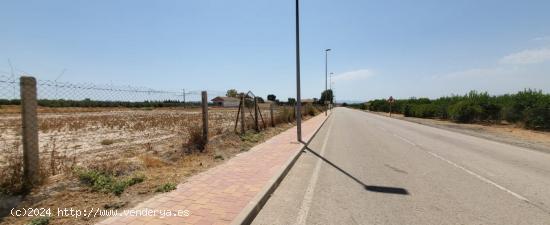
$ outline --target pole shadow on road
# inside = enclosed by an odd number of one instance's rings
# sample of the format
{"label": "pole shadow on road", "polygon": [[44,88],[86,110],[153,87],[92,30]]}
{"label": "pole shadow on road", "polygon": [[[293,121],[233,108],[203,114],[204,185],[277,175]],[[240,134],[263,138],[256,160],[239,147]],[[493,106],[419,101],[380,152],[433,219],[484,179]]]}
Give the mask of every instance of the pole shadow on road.
{"label": "pole shadow on road", "polygon": [[368,191],[381,193],[390,194],[409,195],[409,193],[406,189],[397,187],[378,186],[368,185],[364,183],[363,182],[339,167],[327,159],[317,153],[307,146],[307,143],[303,143],[305,146],[305,150],[306,150],[322,160],[330,165],[350,178],[361,185]]}

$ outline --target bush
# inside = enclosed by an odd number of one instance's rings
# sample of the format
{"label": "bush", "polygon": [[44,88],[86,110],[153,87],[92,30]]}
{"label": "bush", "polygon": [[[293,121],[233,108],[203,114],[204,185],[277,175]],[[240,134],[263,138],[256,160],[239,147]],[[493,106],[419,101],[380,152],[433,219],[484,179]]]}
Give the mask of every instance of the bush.
{"label": "bush", "polygon": [[156,192],[160,192],[164,193],[165,192],[169,192],[176,189],[176,185],[172,183],[166,183],[162,185],[158,187],[157,186]]}
{"label": "bush", "polygon": [[30,225],[45,225],[49,224],[50,220],[50,217],[38,217],[33,219],[27,224]]}
{"label": "bush", "polygon": [[502,108],[501,106],[494,103],[486,103],[479,106],[481,107],[480,118],[479,117],[480,120],[489,121],[493,121],[497,122],[501,120],[501,116],[500,116]]}
{"label": "bush", "polygon": [[461,101],[453,105],[449,108],[449,114],[451,118],[455,121],[463,123],[467,123],[472,122],[475,120],[482,110],[480,106],[473,103],[469,101],[465,100],[466,101]]}
{"label": "bush", "polygon": [[202,130],[202,126],[191,126],[187,128],[189,130],[187,130],[190,136],[187,143],[188,146],[193,147],[201,151],[202,152],[205,148],[206,143],[203,137]]}
{"label": "bush", "polygon": [[[504,119],[509,122],[516,122],[523,123],[527,129],[550,130],[548,123],[550,99],[550,94],[545,94],[540,91],[527,89],[514,94],[509,94],[497,96],[491,96],[485,92],[481,92],[471,91],[467,94],[462,96],[455,95],[432,100],[425,98],[419,98],[401,99],[395,100],[392,111],[397,113],[401,112],[407,117],[413,117],[451,119],[458,122],[467,123],[480,121],[487,122],[499,122]],[[366,106],[369,110],[374,111],[389,112],[389,103],[383,99],[378,99],[367,102]]]}
{"label": "bush", "polygon": [[543,130],[550,130],[550,102],[548,102],[529,108],[525,111],[525,127],[530,129]]}
{"label": "bush", "polygon": [[404,104],[406,105],[403,105],[403,107],[401,111],[402,111],[404,116],[406,117],[410,117],[413,116],[412,107],[412,106],[408,104]]}
{"label": "bush", "polygon": [[106,193],[112,193],[118,196],[123,193],[126,188],[142,182],[144,181],[144,176],[135,176],[130,178],[122,179],[118,179],[113,176],[94,170],[78,169],[76,172],[80,180],[87,185],[91,187],[93,191],[96,191]]}
{"label": "bush", "polygon": [[435,116],[437,113],[437,106],[436,106],[432,104],[422,104],[420,105],[416,105],[412,107],[412,115],[416,117],[423,118],[430,118],[435,117]]}

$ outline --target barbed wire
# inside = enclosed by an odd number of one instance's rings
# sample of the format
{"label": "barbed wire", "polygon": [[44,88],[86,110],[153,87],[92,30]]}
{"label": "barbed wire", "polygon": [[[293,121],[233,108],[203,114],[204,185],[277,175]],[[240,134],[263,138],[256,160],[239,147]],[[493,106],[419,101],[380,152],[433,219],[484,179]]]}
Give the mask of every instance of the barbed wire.
{"label": "barbed wire", "polygon": [[[90,83],[74,83],[64,82],[42,79],[37,79],[37,89],[38,99],[49,100],[73,100],[78,101],[82,100],[105,101],[143,102],[161,101],[178,102],[193,102],[200,101],[201,90],[187,90],[183,89],[180,91],[155,89],[151,88],[126,85],[100,84]],[[9,76],[5,73],[0,73],[0,99],[13,99],[15,100],[20,98],[19,89],[19,76]],[[212,90],[207,90],[209,96],[216,96],[226,94],[222,91]]]}

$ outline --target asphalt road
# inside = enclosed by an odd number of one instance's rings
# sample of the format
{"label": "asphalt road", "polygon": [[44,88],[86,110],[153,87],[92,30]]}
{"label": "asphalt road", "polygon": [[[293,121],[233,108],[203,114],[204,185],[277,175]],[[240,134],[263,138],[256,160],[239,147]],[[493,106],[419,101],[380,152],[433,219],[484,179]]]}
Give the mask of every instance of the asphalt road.
{"label": "asphalt road", "polygon": [[255,219],[253,224],[550,224],[550,154],[500,143],[449,131],[350,109],[336,108],[309,146],[309,150],[301,156]]}

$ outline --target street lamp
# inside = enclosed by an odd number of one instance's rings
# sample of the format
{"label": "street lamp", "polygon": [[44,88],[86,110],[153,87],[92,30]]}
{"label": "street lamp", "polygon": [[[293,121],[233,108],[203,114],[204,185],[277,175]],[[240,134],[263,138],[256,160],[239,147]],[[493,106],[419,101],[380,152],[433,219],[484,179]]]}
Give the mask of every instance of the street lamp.
{"label": "street lamp", "polygon": [[296,103],[296,113],[297,133],[297,140],[298,142],[302,142],[301,128],[301,103],[300,82],[300,57],[299,24],[299,0],[295,0],[295,12],[296,34],[296,91],[297,89],[296,98],[297,96]]}
{"label": "street lamp", "polygon": [[325,103],[325,116],[327,116],[328,115],[327,110],[328,110],[327,106],[327,102],[326,102],[328,97],[327,86],[328,77],[327,79],[328,61],[328,52],[332,50],[330,49],[325,49],[325,97],[324,101],[325,99],[324,105]]}
{"label": "street lamp", "polygon": [[[329,78],[329,89],[331,92],[331,97],[333,101],[333,93],[334,95],[332,87],[333,82],[332,81],[332,77],[334,73],[332,72],[331,71]],[[330,108],[332,111],[332,102],[328,103],[330,104]]]}

